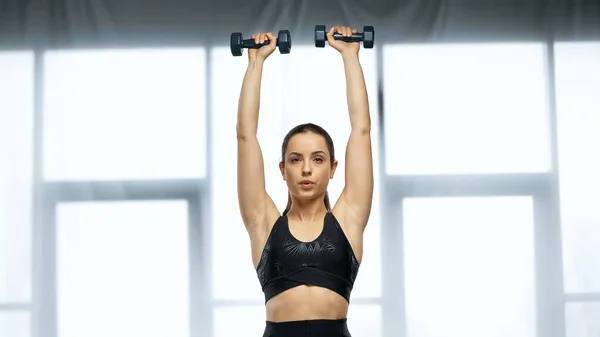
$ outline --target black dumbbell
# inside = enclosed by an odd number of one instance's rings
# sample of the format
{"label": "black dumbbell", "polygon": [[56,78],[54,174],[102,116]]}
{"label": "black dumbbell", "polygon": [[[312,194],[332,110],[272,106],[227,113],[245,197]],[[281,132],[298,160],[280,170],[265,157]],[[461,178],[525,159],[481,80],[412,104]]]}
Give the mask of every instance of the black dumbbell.
{"label": "black dumbbell", "polygon": [[[230,39],[230,44],[231,52],[233,56],[241,56],[244,48],[257,49],[269,44],[271,42],[268,40],[264,41],[264,43],[260,44],[256,44],[253,39],[243,39],[242,33],[236,32],[238,33],[232,33]],[[286,54],[290,53],[292,45],[290,32],[287,30],[279,30],[277,40],[277,45],[281,54]]]}
{"label": "black dumbbell", "polygon": [[[373,48],[374,44],[374,36],[375,34],[373,26],[364,26],[362,33],[355,33],[348,37],[345,37],[340,34],[335,32],[333,36],[335,40],[340,40],[346,42],[363,42],[364,48]],[[314,38],[315,46],[321,48],[325,46],[325,42],[327,39],[326,35],[327,31],[325,25],[318,25],[315,27]]]}

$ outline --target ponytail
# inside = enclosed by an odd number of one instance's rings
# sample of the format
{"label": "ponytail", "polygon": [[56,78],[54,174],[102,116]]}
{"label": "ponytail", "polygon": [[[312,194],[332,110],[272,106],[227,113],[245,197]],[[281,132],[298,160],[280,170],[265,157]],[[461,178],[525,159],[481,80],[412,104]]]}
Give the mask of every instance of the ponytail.
{"label": "ponytail", "polygon": [[282,215],[282,216],[286,216],[290,209],[292,204],[292,201],[290,193],[288,191],[288,200],[287,205]]}
{"label": "ponytail", "polygon": [[[285,209],[282,215],[282,216],[286,216],[289,211],[290,210],[292,205],[292,201],[290,193],[288,191],[288,201]],[[331,211],[331,207],[329,198],[328,191],[326,191],[324,195],[324,203],[327,210],[327,212],[330,212]]]}

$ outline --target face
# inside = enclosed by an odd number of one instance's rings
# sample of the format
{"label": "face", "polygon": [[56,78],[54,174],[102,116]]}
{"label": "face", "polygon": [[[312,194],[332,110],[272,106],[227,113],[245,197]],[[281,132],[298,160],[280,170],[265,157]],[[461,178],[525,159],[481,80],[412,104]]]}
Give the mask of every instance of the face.
{"label": "face", "polygon": [[295,135],[289,141],[283,161],[280,165],[280,168],[283,178],[286,182],[291,194],[298,198],[305,199],[315,198],[325,193],[330,179],[333,178],[337,164],[335,160],[332,166],[330,156],[325,139],[320,135],[308,132]]}

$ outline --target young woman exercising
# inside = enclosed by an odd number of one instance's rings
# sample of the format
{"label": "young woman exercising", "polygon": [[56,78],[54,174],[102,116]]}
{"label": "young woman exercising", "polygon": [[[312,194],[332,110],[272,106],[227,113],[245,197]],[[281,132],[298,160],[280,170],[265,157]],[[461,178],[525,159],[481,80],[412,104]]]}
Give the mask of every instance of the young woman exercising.
{"label": "young woman exercising", "polygon": [[270,44],[257,49],[248,49],[248,64],[240,93],[237,127],[238,151],[238,198],[241,215],[251,242],[252,260],[265,296],[266,322],[264,337],[329,336],[351,336],[346,323],[351,291],[362,259],[363,233],[370,215],[374,185],[368,97],[359,56],[360,43],[348,43],[333,39],[334,32],[350,37],[357,30],[337,25],[326,34],[329,45],[339,52],[344,65],[351,131],[345,157],[345,187],[332,209],[327,192],[329,180],[333,179],[338,163],[335,158],[333,141],[324,129],[312,123],[295,126],[284,138],[281,153],[280,172],[288,187],[288,205],[281,214],[265,189],[264,167],[261,149],[257,138],[262,74],[265,61],[276,48],[276,37],[271,33],[254,34],[252,37],[258,44],[270,39]]}

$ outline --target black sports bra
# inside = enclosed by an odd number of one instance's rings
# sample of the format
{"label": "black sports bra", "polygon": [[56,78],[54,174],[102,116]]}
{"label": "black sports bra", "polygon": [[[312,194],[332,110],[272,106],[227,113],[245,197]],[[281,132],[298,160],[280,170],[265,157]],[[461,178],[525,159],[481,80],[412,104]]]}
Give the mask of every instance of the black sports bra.
{"label": "black sports bra", "polygon": [[271,298],[284,291],[303,284],[319,286],[332,290],[341,295],[349,302],[351,293],[359,268],[359,264],[349,242],[333,213],[327,212],[324,218],[323,232],[312,242],[303,242],[296,239],[290,232],[287,216],[281,216],[274,225],[265,244],[261,258],[256,268],[258,277],[265,297],[265,303]]}

